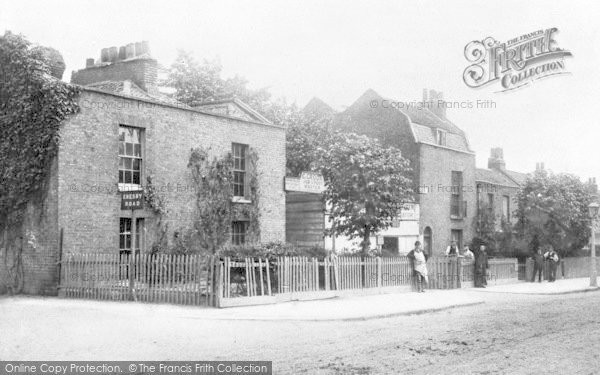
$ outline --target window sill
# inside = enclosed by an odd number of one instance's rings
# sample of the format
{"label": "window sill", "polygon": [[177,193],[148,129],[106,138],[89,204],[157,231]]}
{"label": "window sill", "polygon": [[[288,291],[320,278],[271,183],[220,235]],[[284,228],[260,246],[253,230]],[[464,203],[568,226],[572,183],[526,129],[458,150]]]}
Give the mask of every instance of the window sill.
{"label": "window sill", "polygon": [[122,183],[118,183],[118,191],[121,192],[134,191],[138,191],[143,190],[143,187],[142,186],[138,184]]}
{"label": "window sill", "polygon": [[450,219],[453,220],[463,220],[466,218],[461,216],[450,215]]}
{"label": "window sill", "polygon": [[243,197],[235,197],[235,195],[232,199],[232,202],[235,203],[251,204],[253,202],[250,200],[246,199]]}

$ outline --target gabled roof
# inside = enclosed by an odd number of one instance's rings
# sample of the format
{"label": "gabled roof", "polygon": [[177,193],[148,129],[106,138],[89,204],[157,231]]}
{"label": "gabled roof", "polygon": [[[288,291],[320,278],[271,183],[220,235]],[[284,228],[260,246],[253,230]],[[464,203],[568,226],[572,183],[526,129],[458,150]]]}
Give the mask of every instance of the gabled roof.
{"label": "gabled roof", "polygon": [[328,116],[334,114],[336,111],[322,100],[314,96],[305,106],[302,110],[304,114],[310,117],[315,116]]}
{"label": "gabled roof", "polygon": [[476,168],[475,173],[475,178],[477,182],[480,182],[494,185],[498,185],[507,187],[518,188],[519,184],[516,183],[511,179],[499,170],[493,169],[486,169]]}
{"label": "gabled roof", "polygon": [[506,171],[503,171],[507,176],[517,184],[519,185],[523,185],[526,181],[528,175],[524,173],[517,172],[508,170],[504,170]]}
{"label": "gabled roof", "polygon": [[232,117],[269,124],[272,124],[272,122],[242,101],[236,98],[200,103],[192,108],[217,114],[226,115]]}
{"label": "gabled roof", "polygon": [[85,85],[85,87],[89,87],[109,92],[126,95],[132,97],[148,100],[157,101],[163,103],[189,108],[188,106],[170,97],[159,92],[155,93],[149,93],[138,86],[130,80],[123,80],[121,81],[103,81]]}

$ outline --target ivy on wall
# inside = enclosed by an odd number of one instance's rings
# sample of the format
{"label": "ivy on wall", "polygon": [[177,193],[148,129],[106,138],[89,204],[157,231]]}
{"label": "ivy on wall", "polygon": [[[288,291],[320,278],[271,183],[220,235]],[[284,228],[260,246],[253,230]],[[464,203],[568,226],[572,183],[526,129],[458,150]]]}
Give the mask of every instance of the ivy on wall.
{"label": "ivy on wall", "polygon": [[232,187],[233,175],[233,161],[231,153],[219,158],[215,157],[211,158],[206,150],[202,148],[196,148],[191,150],[188,167],[191,171],[193,180],[195,184],[196,205],[193,223],[193,237],[196,238],[198,247],[213,254],[230,242],[231,234],[231,221],[236,220],[247,220],[248,224],[246,240],[250,242],[258,241],[260,237],[260,214],[258,204],[259,193],[258,188],[257,163],[258,157],[255,151],[250,149],[247,156],[248,169],[246,177],[248,181],[250,203],[237,203],[233,201],[233,191]]}
{"label": "ivy on wall", "polygon": [[24,234],[8,236],[8,228],[14,228],[18,232],[25,218],[26,203],[33,201],[41,204],[46,193],[49,173],[52,162],[57,154],[59,145],[59,129],[62,122],[69,116],[79,111],[77,100],[79,89],[60,80],[62,70],[56,68],[56,62],[62,59],[58,53],[48,54],[48,48],[33,47],[24,37],[7,32],[0,39],[0,219],[1,247],[4,251],[2,264],[3,283],[11,294],[20,293],[23,288],[24,272],[22,255]]}
{"label": "ivy on wall", "polygon": [[35,197],[42,198],[51,164],[58,151],[60,124],[70,115],[78,112],[77,97],[80,91],[77,87],[67,84],[52,76],[48,61],[39,48],[30,48],[30,43],[22,36],[6,32],[0,39],[0,135],[0,181],[0,225],[19,223],[22,218],[22,211],[28,201]]}

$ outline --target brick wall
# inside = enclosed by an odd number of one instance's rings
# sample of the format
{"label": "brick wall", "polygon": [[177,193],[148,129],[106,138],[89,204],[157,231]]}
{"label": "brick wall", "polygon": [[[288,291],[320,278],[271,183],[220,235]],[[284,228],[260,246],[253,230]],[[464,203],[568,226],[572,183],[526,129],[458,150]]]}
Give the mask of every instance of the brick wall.
{"label": "brick wall", "polygon": [[493,209],[496,219],[496,227],[499,231],[501,228],[501,219],[503,215],[503,196],[509,196],[509,206],[510,220],[511,224],[515,224],[518,220],[514,212],[517,207],[516,196],[518,192],[518,188],[485,183],[479,182],[478,185],[479,197],[479,201],[485,205],[488,205],[488,194],[493,194]]}
{"label": "brick wall", "polygon": [[116,81],[131,80],[138,86],[147,91],[153,91],[156,89],[157,73],[157,68],[158,64],[156,60],[149,58],[138,58],[132,60],[120,61],[106,65],[92,66],[72,73],[71,83],[83,85],[110,80]]}
{"label": "brick wall", "polygon": [[[58,282],[59,238],[59,229],[57,225],[58,206],[57,175],[57,160],[55,159],[51,166],[47,182],[47,191],[41,195],[41,201],[31,200],[27,206],[22,226],[7,228],[6,233],[1,233],[3,246],[0,251],[0,276],[7,279],[7,272],[4,268],[5,258],[7,255],[10,265],[14,258],[10,255],[17,249],[22,247],[22,258],[24,282],[23,294],[56,295]],[[4,247],[8,244],[9,248],[8,253]],[[1,293],[5,291],[0,288]]]}
{"label": "brick wall", "polygon": [[[141,180],[145,181],[145,175],[152,174],[154,185],[165,199],[169,213],[162,221],[168,225],[170,239],[174,231],[185,232],[190,226],[195,203],[192,180],[187,165],[191,149],[200,146],[208,148],[213,155],[221,155],[231,151],[231,142],[247,144],[257,151],[259,159],[258,166],[260,195],[259,204],[261,215],[261,241],[285,240],[285,198],[283,190],[283,180],[285,173],[285,132],[283,128],[246,122],[89,91],[84,91],[80,98],[81,112],[68,121],[62,128],[58,167],[59,227],[64,229],[64,252],[116,252],[119,245],[119,217],[130,217],[130,211],[121,211],[120,198],[117,193],[118,173],[118,128],[120,124],[144,129],[145,147],[143,164],[145,168]],[[149,208],[136,214],[146,219],[146,246],[150,246],[154,240],[158,219]]]}
{"label": "brick wall", "polygon": [[[428,226],[432,228],[432,253],[438,255],[444,253],[446,248],[451,242],[451,230],[463,230],[463,244],[469,242],[474,235],[473,228],[473,222],[476,212],[475,155],[433,146],[421,144],[419,152],[420,158],[420,178],[419,183],[421,187],[427,187],[425,194],[420,194],[420,233],[423,234],[424,229]],[[463,171],[463,201],[467,201],[467,217],[459,219],[452,219],[450,215],[451,199],[451,171]]]}

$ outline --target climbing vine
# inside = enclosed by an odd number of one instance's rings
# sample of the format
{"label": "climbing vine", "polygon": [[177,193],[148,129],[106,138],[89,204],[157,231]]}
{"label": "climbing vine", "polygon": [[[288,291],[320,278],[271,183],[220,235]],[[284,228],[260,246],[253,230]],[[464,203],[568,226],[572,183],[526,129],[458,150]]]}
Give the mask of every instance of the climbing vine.
{"label": "climbing vine", "polygon": [[60,124],[70,115],[78,112],[77,96],[79,92],[78,88],[65,83],[52,76],[44,55],[37,49],[30,48],[30,43],[21,36],[6,32],[0,39],[0,134],[0,175],[2,182],[0,186],[0,224],[17,221],[21,216],[17,213],[38,193],[43,192],[51,164],[58,151]]}
{"label": "climbing vine", "polygon": [[230,242],[232,220],[248,220],[246,241],[258,241],[260,235],[260,215],[258,205],[258,196],[257,153],[250,149],[247,155],[247,175],[249,191],[248,202],[235,202],[232,188],[233,176],[233,159],[230,153],[220,158],[209,156],[208,151],[202,148],[196,148],[191,150],[188,166],[191,171],[195,187],[196,200],[195,217],[193,221],[193,232],[198,242],[199,247],[210,253],[215,253],[221,248]]}
{"label": "climbing vine", "polygon": [[[0,230],[6,233],[9,227],[18,228],[23,222],[27,203],[33,201],[42,202],[45,195],[50,168],[59,146],[59,129],[62,122],[69,116],[79,111],[77,100],[79,88],[62,82],[59,78],[52,76],[51,62],[41,48],[32,48],[29,42],[22,36],[6,32],[0,39],[0,135],[0,200]],[[9,271],[22,266],[21,251],[20,247],[4,243],[4,257],[5,267]],[[22,271],[17,270],[10,274],[21,275]],[[14,279],[7,282],[14,283]]]}

